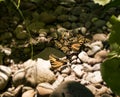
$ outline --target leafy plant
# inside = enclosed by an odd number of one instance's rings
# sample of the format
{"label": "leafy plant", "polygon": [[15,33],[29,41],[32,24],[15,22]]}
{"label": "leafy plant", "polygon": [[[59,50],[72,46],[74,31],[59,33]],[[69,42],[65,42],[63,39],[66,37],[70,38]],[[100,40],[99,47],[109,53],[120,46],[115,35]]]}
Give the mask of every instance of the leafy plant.
{"label": "leafy plant", "polygon": [[[117,17],[113,15],[110,20],[109,22],[111,23],[112,27],[111,26],[111,31],[109,39],[110,47],[111,50],[108,56],[108,59],[101,64],[101,71],[102,77],[103,79],[106,83],[111,89],[114,93],[120,96],[120,74],[119,76],[120,72],[120,39],[119,41],[120,35],[120,16]],[[104,12],[108,10],[108,9],[113,7],[118,6],[120,5],[120,0],[92,0],[95,2],[93,3],[98,3],[100,5],[104,6]]]}
{"label": "leafy plant", "polygon": [[0,2],[4,1],[5,0],[0,0]]}
{"label": "leafy plant", "polygon": [[117,57],[109,58],[103,63],[102,63],[101,67],[101,71],[103,79],[115,94],[120,95],[120,74],[119,76],[120,72],[120,57],[116,56]]}
{"label": "leafy plant", "polygon": [[103,79],[111,89],[112,91],[118,95],[120,95],[120,82],[119,84],[120,80],[120,74],[119,76],[120,72],[120,43],[119,39],[120,33],[120,21],[118,16],[118,18],[114,16],[112,16],[110,20],[111,25],[112,23],[111,34],[109,38],[109,41],[111,49],[111,51],[108,56],[108,59],[104,62],[102,63],[101,68],[101,72]]}

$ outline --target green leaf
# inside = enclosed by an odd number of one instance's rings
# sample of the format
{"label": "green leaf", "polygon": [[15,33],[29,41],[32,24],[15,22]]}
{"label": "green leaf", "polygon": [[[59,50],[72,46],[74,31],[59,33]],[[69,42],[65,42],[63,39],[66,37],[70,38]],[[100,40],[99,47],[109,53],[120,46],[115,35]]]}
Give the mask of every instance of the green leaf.
{"label": "green leaf", "polygon": [[110,20],[110,22],[112,25],[112,29],[111,34],[109,40],[110,44],[117,43],[119,46],[120,44],[120,40],[119,42],[120,34],[120,19],[114,16],[112,16]]}
{"label": "green leaf", "polygon": [[105,6],[105,10],[108,10],[109,8],[116,7],[120,5],[120,0],[112,0],[110,3]]}
{"label": "green leaf", "polygon": [[0,2],[4,1],[6,0],[0,0]]}
{"label": "green leaf", "polygon": [[95,2],[93,3],[98,3],[98,4],[103,6],[109,3],[110,3],[111,0],[92,0]]}
{"label": "green leaf", "polygon": [[120,95],[120,57],[113,57],[115,58],[108,59],[103,63],[101,65],[101,72],[103,80],[104,80],[109,87],[110,87],[112,91],[118,95]]}

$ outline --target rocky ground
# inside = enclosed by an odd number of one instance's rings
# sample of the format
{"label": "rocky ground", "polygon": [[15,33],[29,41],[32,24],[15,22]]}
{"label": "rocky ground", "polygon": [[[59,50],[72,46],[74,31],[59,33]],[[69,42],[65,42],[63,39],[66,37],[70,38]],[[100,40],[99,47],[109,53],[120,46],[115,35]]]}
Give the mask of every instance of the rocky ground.
{"label": "rocky ground", "polygon": [[[34,3],[27,3],[26,8],[23,8],[25,2],[21,5],[23,9],[27,9],[32,6],[30,10],[23,10],[28,13],[33,12],[29,17],[26,13],[25,16],[27,16],[26,21],[21,21],[16,15],[12,18],[7,16],[1,15],[0,30],[0,65],[0,97],[27,97],[25,96],[32,97],[48,97],[53,91],[55,92],[61,83],[67,81],[76,81],[83,85],[92,92],[95,97],[117,97],[109,88],[106,84],[102,79],[101,73],[100,71],[100,67],[106,58],[110,50],[108,41],[110,29],[109,28],[110,24],[107,22],[109,18],[112,14],[119,14],[119,8],[112,8],[105,13],[102,13],[102,9],[101,6],[96,5],[91,1],[87,0],[83,1],[75,0],[67,1],[55,2],[51,0],[41,2],[42,6],[35,6]],[[6,10],[0,9],[4,12]],[[63,95],[62,97],[67,97]],[[84,95],[80,97],[85,97]]]}

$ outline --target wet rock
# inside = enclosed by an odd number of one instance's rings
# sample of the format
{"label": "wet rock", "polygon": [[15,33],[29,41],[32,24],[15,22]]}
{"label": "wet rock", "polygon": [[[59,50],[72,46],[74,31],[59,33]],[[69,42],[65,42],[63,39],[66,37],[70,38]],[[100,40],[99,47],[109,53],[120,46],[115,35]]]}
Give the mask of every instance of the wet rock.
{"label": "wet rock", "polygon": [[29,30],[33,33],[31,34],[39,34],[41,32],[39,30],[43,28],[44,28],[45,24],[45,23],[40,21],[36,21],[31,23],[28,25]]}
{"label": "wet rock", "polygon": [[101,27],[105,25],[106,21],[98,19],[99,20],[94,21],[93,23],[96,28],[97,28]]}
{"label": "wet rock", "polygon": [[58,88],[54,90],[52,94],[51,93],[50,97],[64,97],[62,96],[69,97],[94,97],[94,96],[89,89],[85,87],[85,86],[80,84],[79,82],[73,81],[66,81],[68,82],[64,82],[58,86]]}
{"label": "wet rock", "polygon": [[68,29],[70,29],[72,25],[71,26],[71,22],[67,21],[63,23],[62,22],[62,26]]}
{"label": "wet rock", "polygon": [[39,17],[40,17],[40,21],[46,23],[44,24],[53,23],[56,19],[56,18],[53,14],[45,12],[42,12]]}
{"label": "wet rock", "polygon": [[10,78],[11,74],[12,73],[10,68],[5,66],[0,65],[0,90],[3,90],[7,85]]}
{"label": "wet rock", "polygon": [[57,7],[54,12],[56,16],[57,15],[66,14],[69,10],[63,6],[57,6]]}
{"label": "wet rock", "polygon": [[71,22],[76,22],[77,21],[77,17],[73,15],[69,16],[68,20]]}
{"label": "wet rock", "polygon": [[53,54],[58,57],[63,58],[61,57],[65,57],[65,54],[59,50],[51,47],[46,47],[45,49],[38,54],[34,56],[34,59],[41,58],[45,59],[43,60],[48,60],[49,59],[49,55],[52,54]]}
{"label": "wet rock", "polygon": [[26,30],[22,30],[24,31],[18,32],[16,34],[16,38],[21,40],[28,39],[29,36]]}
{"label": "wet rock", "polygon": [[57,20],[61,22],[64,22],[68,21],[68,17],[70,16],[67,15],[61,15],[57,17]]}
{"label": "wet rock", "polygon": [[72,15],[79,16],[82,8],[81,6],[76,6],[72,8],[71,11]]}
{"label": "wet rock", "polygon": [[7,33],[3,33],[0,37],[0,41],[3,41],[11,39],[13,35],[12,34],[11,32],[5,32]]}

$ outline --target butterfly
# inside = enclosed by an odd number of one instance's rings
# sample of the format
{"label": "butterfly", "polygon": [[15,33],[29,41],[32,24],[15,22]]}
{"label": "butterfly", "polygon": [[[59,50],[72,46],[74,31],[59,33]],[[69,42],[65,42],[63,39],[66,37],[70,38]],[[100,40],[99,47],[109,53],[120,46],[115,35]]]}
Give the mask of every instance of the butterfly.
{"label": "butterfly", "polygon": [[50,53],[49,58],[51,65],[51,69],[53,70],[57,69],[62,66],[66,64],[67,62],[67,60],[59,58],[53,54],[51,54]]}

